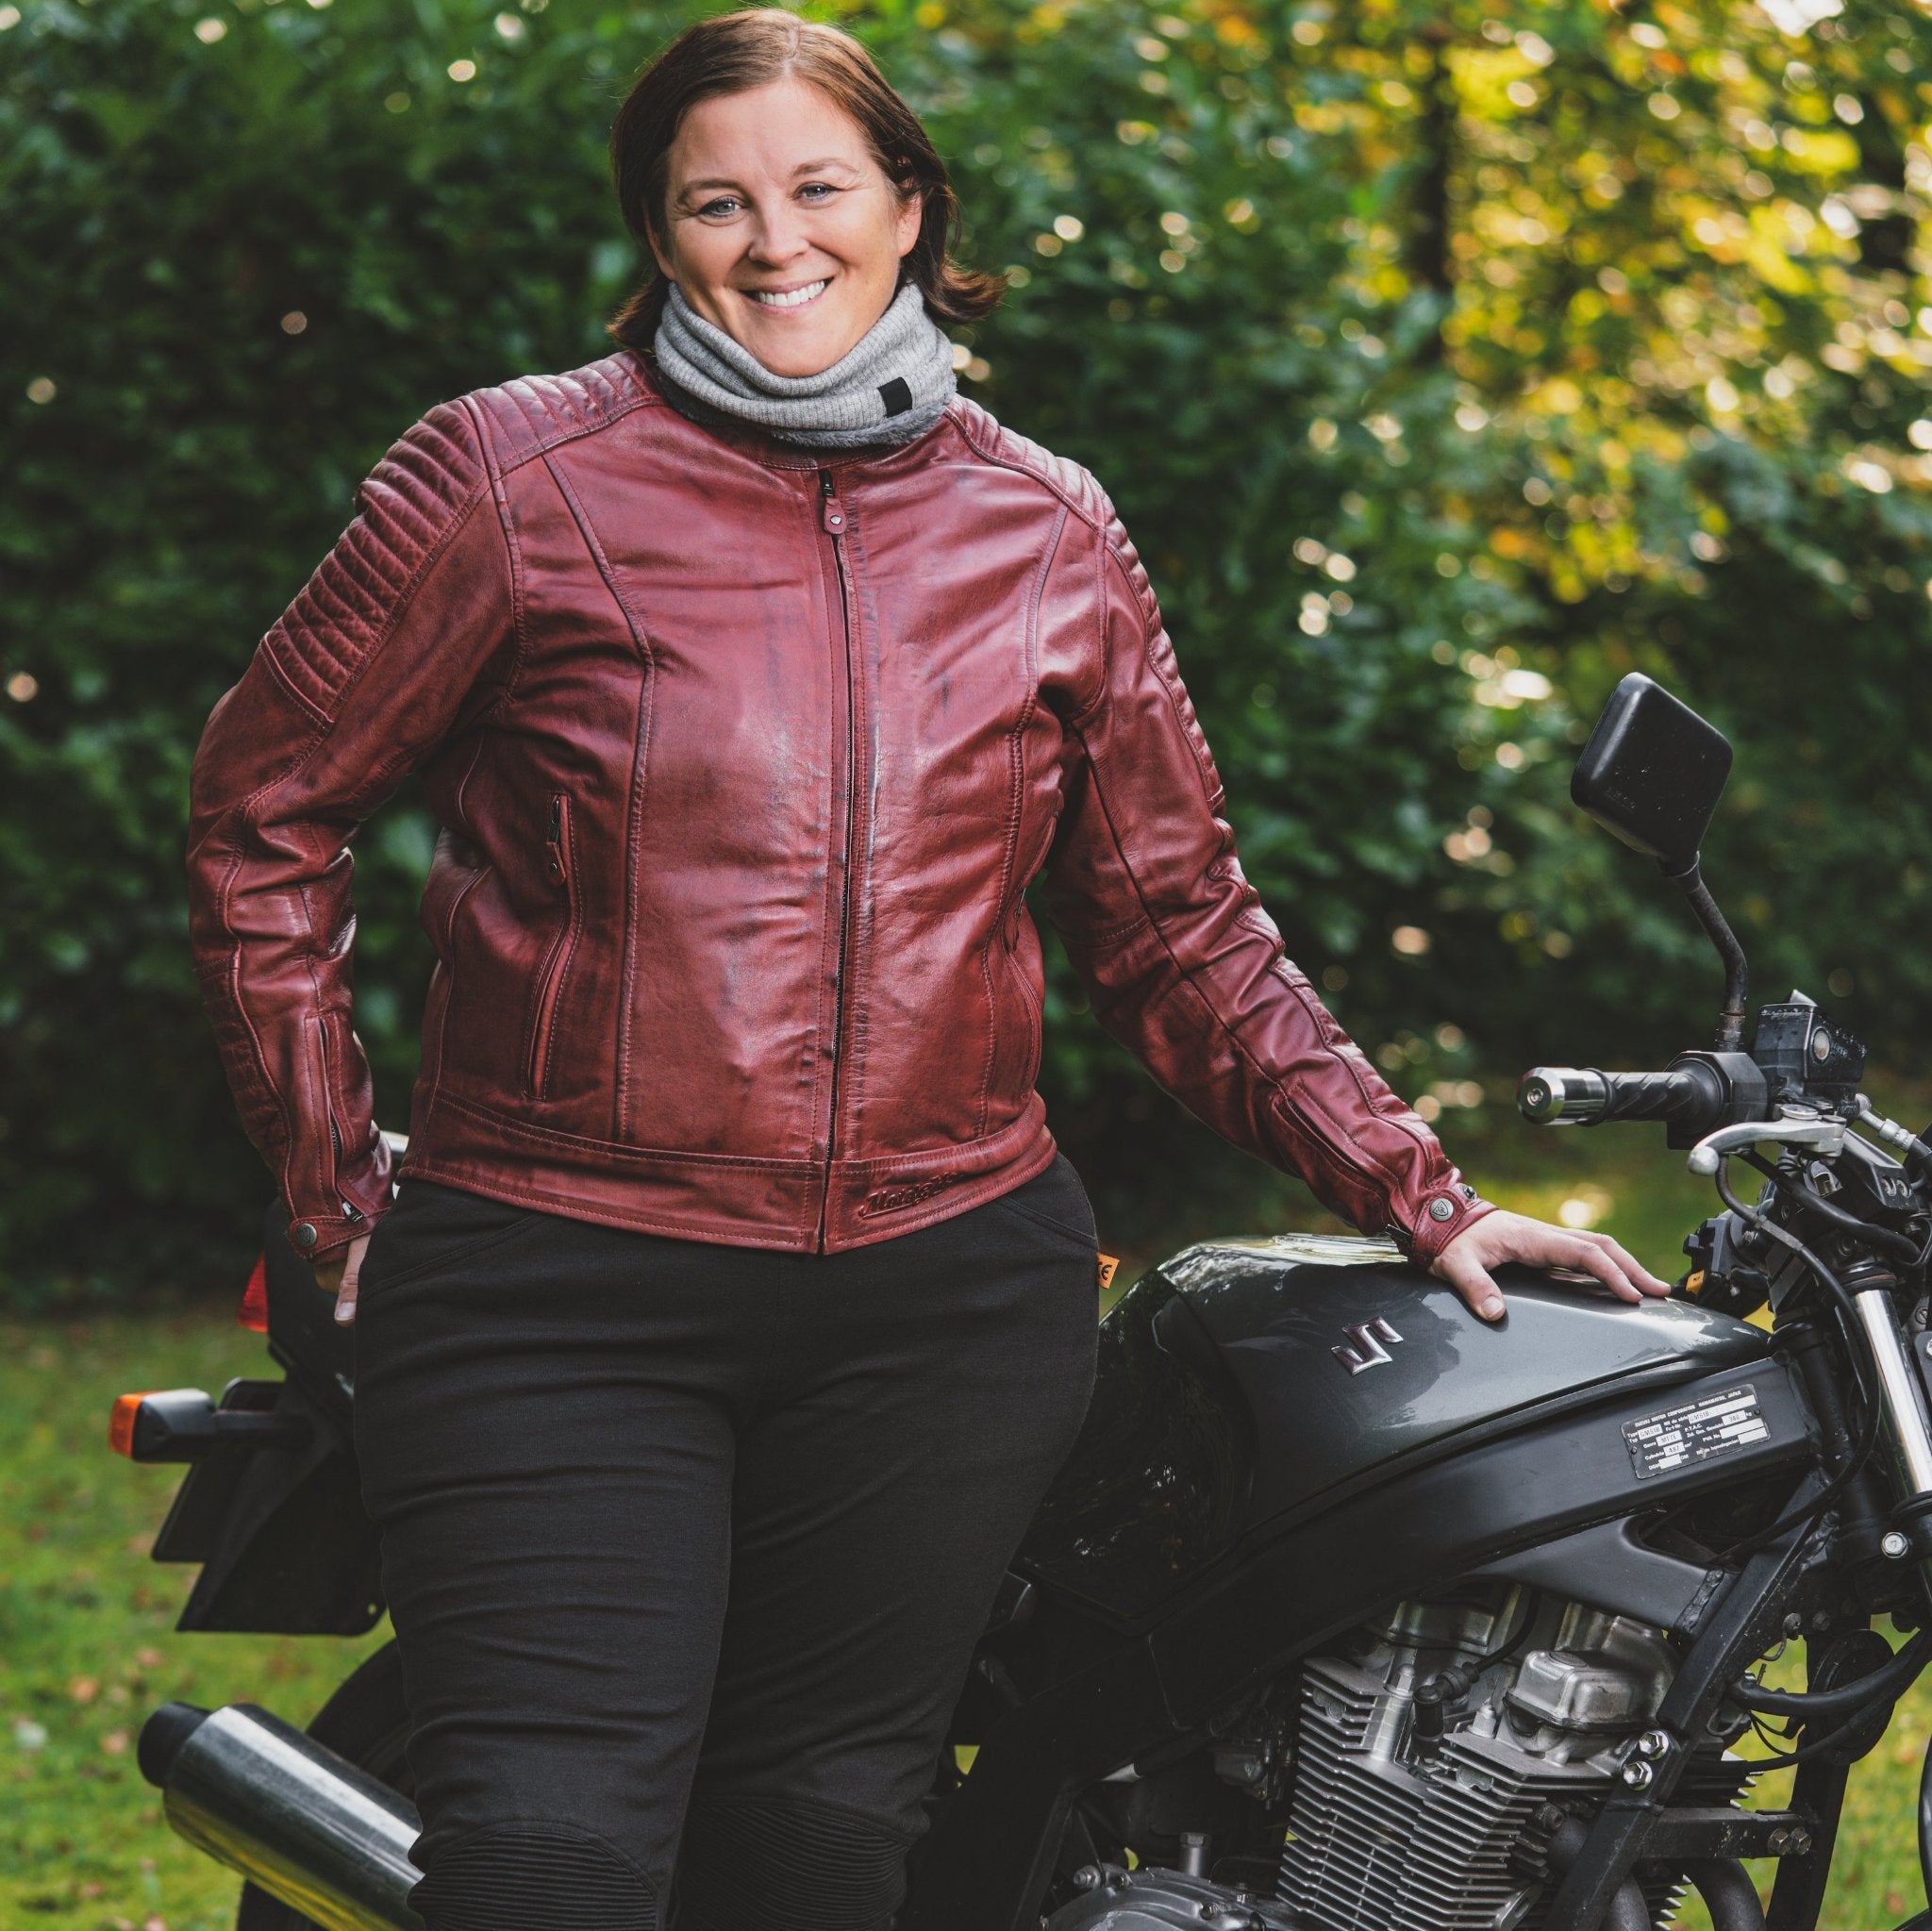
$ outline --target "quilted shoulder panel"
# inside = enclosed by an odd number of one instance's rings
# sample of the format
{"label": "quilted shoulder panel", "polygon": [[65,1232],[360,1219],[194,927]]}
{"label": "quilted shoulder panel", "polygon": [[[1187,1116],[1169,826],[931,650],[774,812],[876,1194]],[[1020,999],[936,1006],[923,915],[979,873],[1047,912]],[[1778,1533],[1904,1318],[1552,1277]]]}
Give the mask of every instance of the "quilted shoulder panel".
{"label": "quilted shoulder panel", "polygon": [[1104,513],[1103,535],[1109,553],[1120,567],[1150,629],[1159,622],[1158,607],[1148,574],[1138,551],[1112,505],[1102,492]]}
{"label": "quilted shoulder panel", "polygon": [[568,373],[522,376],[500,386],[477,391],[469,398],[487,418],[497,459],[502,470],[510,470],[557,444],[604,427],[639,407],[662,401],[646,377],[637,356],[624,350]]}
{"label": "quilted shoulder panel", "polygon": [[1158,620],[1158,605],[1145,568],[1108,495],[1088,469],[1004,426],[980,405],[960,397],[951,407],[951,414],[969,443],[985,460],[1000,462],[1034,474],[1058,494],[1098,533],[1116,558],[1150,628]]}
{"label": "quilted shoulder panel", "polygon": [[358,666],[398,622],[413,591],[448,541],[489,491],[489,477],[474,417],[461,401],[438,405],[393,444],[358,491],[358,514],[263,641],[262,650],[284,683],[303,705],[325,723]]}
{"label": "quilted shoulder panel", "polygon": [[1089,524],[1100,527],[1112,516],[1111,506],[1094,477],[1082,466],[1006,427],[979,404],[959,396],[949,407],[949,413],[969,444],[982,458],[1034,474]]}

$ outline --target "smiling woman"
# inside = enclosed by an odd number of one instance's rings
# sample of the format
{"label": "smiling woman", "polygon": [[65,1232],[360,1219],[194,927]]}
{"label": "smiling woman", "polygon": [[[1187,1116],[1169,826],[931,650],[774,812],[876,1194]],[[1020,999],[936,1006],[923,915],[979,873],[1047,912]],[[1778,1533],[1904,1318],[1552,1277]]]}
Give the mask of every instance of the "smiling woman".
{"label": "smiling woman", "polygon": [[[1040,1098],[1043,955],[1024,900],[1035,877],[1103,1024],[1197,1116],[1500,1316],[1491,1264],[1512,1257],[1582,1267],[1628,1300],[1663,1289],[1608,1239],[1494,1211],[1327,1014],[1240,869],[1221,783],[1140,558],[1098,481],[956,395],[947,325],[986,313],[1002,285],[951,259],[957,207],[932,142],[856,40],[774,7],[699,22],[639,78],[612,134],[621,203],[650,267],[601,361],[460,396],[410,429],[362,489],[361,512],[212,715],[195,763],[192,895],[199,964],[246,1121],[283,1185],[291,1240],[355,1323],[356,1445],[407,1683],[421,1880],[410,1900],[430,1931],[658,1931],[675,1889],[677,1931],[889,1931],[972,1656],[1010,1557],[1080,1426],[1094,1372],[1095,1224]],[[348,838],[409,769],[442,823],[423,914],[439,954],[402,1182],[394,1191],[352,1016]]]}

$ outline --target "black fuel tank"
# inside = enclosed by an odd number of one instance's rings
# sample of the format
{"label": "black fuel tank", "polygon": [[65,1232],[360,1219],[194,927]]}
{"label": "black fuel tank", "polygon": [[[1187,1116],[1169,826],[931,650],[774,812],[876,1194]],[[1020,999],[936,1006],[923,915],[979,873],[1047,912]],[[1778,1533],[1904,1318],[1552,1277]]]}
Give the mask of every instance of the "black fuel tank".
{"label": "black fuel tank", "polygon": [[1251,1529],[1374,1479],[1378,1468],[1436,1458],[1481,1437],[1628,1389],[1667,1386],[1765,1358],[1769,1337],[1750,1324],[1676,1300],[1631,1306],[1521,1266],[1499,1271],[1509,1312],[1493,1327],[1470,1314],[1453,1290],[1407,1264],[1389,1242],[1352,1237],[1288,1236],[1199,1243],[1143,1274],[1103,1323],[1098,1384],[1081,1437],[1031,1527],[1018,1565],[1040,1581],[1123,1617],[1143,1614]]}

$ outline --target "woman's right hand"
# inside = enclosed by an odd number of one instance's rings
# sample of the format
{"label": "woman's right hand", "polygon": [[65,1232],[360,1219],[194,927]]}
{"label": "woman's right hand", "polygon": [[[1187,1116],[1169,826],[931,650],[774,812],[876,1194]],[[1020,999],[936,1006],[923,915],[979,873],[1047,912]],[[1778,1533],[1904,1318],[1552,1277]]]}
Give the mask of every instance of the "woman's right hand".
{"label": "woman's right hand", "polygon": [[345,1325],[355,1320],[359,1273],[371,1236],[365,1234],[354,1238],[342,1255],[331,1260],[317,1263],[314,1270],[319,1288],[336,1295],[335,1319]]}

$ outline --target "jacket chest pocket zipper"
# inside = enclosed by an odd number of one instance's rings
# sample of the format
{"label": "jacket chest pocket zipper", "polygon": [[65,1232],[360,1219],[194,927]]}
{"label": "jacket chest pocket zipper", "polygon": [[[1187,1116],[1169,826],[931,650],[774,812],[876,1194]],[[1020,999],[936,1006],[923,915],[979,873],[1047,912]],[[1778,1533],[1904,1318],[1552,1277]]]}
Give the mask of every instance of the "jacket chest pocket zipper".
{"label": "jacket chest pocket zipper", "polygon": [[1017,946],[1009,944],[1006,949],[1008,967],[1019,988],[1029,1024],[1029,1054],[1031,1064],[1029,1078],[1037,1077],[1043,1046],[1043,1015],[1027,974],[1018,955]]}
{"label": "jacket chest pocket zipper", "polygon": [[1024,894],[1023,888],[1010,898],[1001,927],[1001,947],[1009,972],[1020,991],[1029,1023],[1029,1053],[1032,1064],[1032,1076],[1037,1075],[1041,1056],[1043,1050],[1043,1011],[1020,955],[1019,939]]}
{"label": "jacket chest pocket zipper", "polygon": [[1020,955],[1019,941],[1025,891],[1051,850],[1060,810],[1057,807],[1030,861],[1016,866],[1014,882],[1002,911],[998,933],[1006,965],[1019,990],[1029,1025],[1029,1083],[1037,1077],[1043,1051],[1044,1017],[1041,999],[1036,992]]}
{"label": "jacket chest pocket zipper", "polygon": [[533,1099],[546,1097],[555,1018],[561,989],[578,936],[578,897],[575,889],[568,795],[557,792],[550,800],[543,860],[544,876],[561,894],[564,916],[543,957],[537,980],[526,1068],[526,1090]]}

